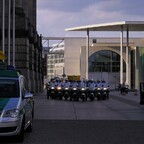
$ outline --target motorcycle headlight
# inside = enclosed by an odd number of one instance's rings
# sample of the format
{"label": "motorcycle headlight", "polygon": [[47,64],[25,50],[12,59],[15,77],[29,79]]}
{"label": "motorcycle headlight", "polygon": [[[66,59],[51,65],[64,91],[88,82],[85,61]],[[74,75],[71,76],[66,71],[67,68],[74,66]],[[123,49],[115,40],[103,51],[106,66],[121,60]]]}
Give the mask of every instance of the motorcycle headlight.
{"label": "motorcycle headlight", "polygon": [[107,88],[104,88],[104,90],[107,90]]}
{"label": "motorcycle headlight", "polygon": [[65,88],[65,90],[68,90],[68,88]]}
{"label": "motorcycle headlight", "polygon": [[51,89],[54,89],[54,87],[51,87]]}
{"label": "motorcycle headlight", "polygon": [[85,88],[83,88],[80,90],[85,90]]}
{"label": "motorcycle headlight", "polygon": [[61,87],[57,87],[58,90],[61,90]]}
{"label": "motorcycle headlight", "polygon": [[78,90],[75,88],[73,88],[73,90]]}
{"label": "motorcycle headlight", "polygon": [[97,88],[97,90],[101,90],[101,88]]}
{"label": "motorcycle headlight", "polygon": [[16,118],[19,114],[19,110],[15,109],[11,109],[13,110],[8,110],[4,112],[3,117],[7,117]]}

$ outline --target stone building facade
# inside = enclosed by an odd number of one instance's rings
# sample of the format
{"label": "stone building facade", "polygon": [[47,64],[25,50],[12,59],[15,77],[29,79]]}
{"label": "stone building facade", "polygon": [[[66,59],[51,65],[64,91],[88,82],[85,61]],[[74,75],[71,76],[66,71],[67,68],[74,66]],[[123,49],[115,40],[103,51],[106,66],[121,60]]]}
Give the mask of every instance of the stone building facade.
{"label": "stone building facade", "polygon": [[[36,26],[36,15],[37,17],[36,11],[36,7],[37,1],[35,0],[15,0],[15,68],[21,71],[21,72],[26,78],[28,82],[28,86],[30,91],[37,92],[41,92],[43,89],[43,67],[42,48],[42,37],[38,34]],[[4,49],[6,49],[4,51],[6,58],[5,62],[8,63],[8,15],[9,17],[8,10],[9,0],[4,0],[5,9],[4,20],[5,26],[4,30],[5,34],[4,46],[5,45]],[[10,12],[11,10],[11,14],[10,21],[11,19],[10,25],[11,23],[10,32],[10,63],[12,66],[13,56],[13,41],[12,36],[13,26],[12,28],[13,23],[13,19],[12,15],[13,9],[13,0],[11,0],[11,7]],[[2,33],[3,25],[2,27],[3,18],[2,20],[3,1],[1,0],[0,3],[0,48],[2,51],[2,44],[3,42],[2,37]]]}

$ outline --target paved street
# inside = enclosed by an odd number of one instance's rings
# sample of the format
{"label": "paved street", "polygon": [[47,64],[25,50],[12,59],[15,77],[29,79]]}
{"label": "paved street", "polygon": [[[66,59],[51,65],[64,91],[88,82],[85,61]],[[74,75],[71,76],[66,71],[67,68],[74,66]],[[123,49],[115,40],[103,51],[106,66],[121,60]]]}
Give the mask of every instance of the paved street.
{"label": "paved street", "polygon": [[96,100],[92,102],[91,101],[83,102],[74,102],[62,100],[48,100],[46,99],[46,94],[44,94],[45,96],[37,96],[35,100],[36,100],[35,115],[35,119],[39,119],[58,120],[144,120],[144,115],[142,114],[144,111],[144,106],[139,105],[139,99],[140,101],[139,95],[135,96],[133,92],[131,92],[127,95],[120,95],[120,92],[111,92],[111,96],[109,100],[98,101]]}
{"label": "paved street", "polygon": [[[92,102],[91,101],[83,102],[74,102],[62,100],[46,100],[46,93],[35,95],[35,111],[34,128],[31,134],[26,133],[25,139],[23,144],[89,144],[143,144],[144,142],[143,136],[144,130],[144,105],[139,105],[140,99],[139,94],[135,96],[133,92],[131,92],[127,95],[120,95],[120,92],[112,92],[109,100],[98,101],[96,100]],[[0,143],[11,143],[10,139],[6,141],[5,139],[0,141]]]}

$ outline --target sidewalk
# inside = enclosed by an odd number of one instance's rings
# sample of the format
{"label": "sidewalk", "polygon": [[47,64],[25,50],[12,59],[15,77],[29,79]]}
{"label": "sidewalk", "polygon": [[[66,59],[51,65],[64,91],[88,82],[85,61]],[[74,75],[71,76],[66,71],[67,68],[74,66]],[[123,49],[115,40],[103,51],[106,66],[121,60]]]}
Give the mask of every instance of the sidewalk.
{"label": "sidewalk", "polygon": [[131,91],[127,93],[129,94],[123,95],[119,92],[121,91],[111,91],[110,93],[110,97],[114,99],[120,100],[127,103],[132,103],[130,104],[135,105],[141,107],[143,106],[144,108],[144,105],[140,105],[140,92],[139,91],[135,92]]}

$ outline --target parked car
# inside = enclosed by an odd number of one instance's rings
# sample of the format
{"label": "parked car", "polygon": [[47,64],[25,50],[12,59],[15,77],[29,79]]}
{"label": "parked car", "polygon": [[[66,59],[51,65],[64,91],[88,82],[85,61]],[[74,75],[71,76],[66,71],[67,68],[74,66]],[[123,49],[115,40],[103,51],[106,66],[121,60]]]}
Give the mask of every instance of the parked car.
{"label": "parked car", "polygon": [[34,114],[34,103],[33,94],[28,91],[25,77],[15,70],[11,70],[3,69],[5,70],[0,70],[0,136],[15,136],[18,142],[22,142],[24,138],[24,134],[26,130],[29,132],[33,131],[32,130]]}

